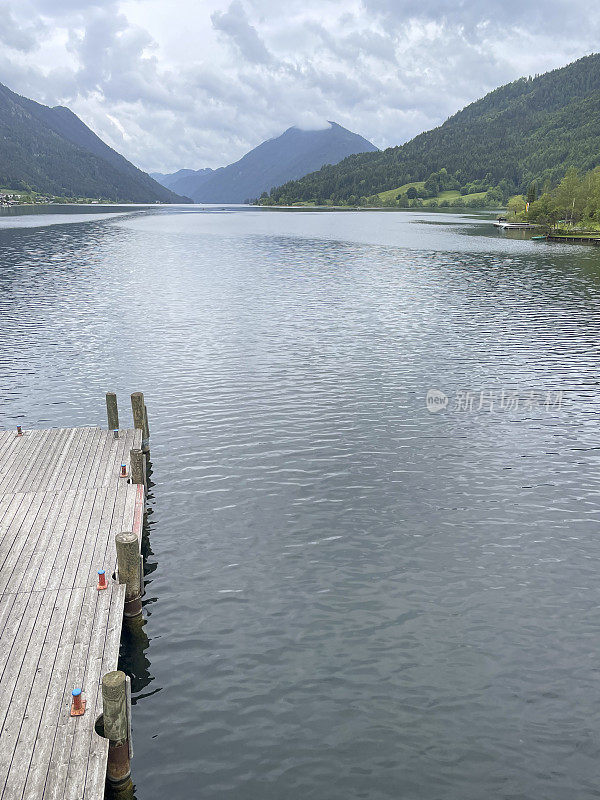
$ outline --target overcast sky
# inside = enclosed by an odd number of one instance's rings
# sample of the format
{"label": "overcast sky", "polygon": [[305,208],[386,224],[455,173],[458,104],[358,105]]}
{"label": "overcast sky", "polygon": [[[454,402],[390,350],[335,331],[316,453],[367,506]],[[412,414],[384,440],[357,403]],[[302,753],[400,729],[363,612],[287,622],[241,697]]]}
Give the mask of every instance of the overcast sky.
{"label": "overcast sky", "polygon": [[554,0],[279,0],[13,0],[0,0],[0,81],[13,90],[44,103],[68,105],[109,144],[145,170],[173,171],[179,168],[217,167],[235,161],[255,145],[294,124],[322,128],[329,118],[361,134],[380,147],[399,144],[440,123],[457,110],[497,86],[523,75],[541,73],[599,49],[600,14],[590,2]]}

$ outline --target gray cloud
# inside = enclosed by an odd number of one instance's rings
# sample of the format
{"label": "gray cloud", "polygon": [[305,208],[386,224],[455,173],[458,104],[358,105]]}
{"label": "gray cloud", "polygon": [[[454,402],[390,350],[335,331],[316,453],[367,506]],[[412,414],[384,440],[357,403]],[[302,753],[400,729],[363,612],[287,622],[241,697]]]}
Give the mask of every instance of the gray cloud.
{"label": "gray cloud", "polygon": [[249,23],[243,7],[239,0],[233,0],[226,12],[214,12],[211,16],[213,27],[227,35],[236,44],[244,58],[254,64],[268,64],[271,60],[271,56],[265,45],[259,36],[255,28]]}
{"label": "gray cloud", "polygon": [[22,52],[29,52],[36,48],[38,37],[41,35],[43,28],[42,22],[32,23],[26,20],[20,20],[13,14],[11,8],[6,8],[0,17],[0,42],[7,47]]}
{"label": "gray cloud", "polygon": [[[565,27],[579,29],[587,21],[586,16],[590,8],[589,4],[576,0],[569,2],[562,0],[543,0],[543,2],[523,2],[523,0],[504,0],[501,4],[494,0],[455,0],[451,3],[441,0],[363,0],[364,7],[370,12],[382,15],[388,20],[395,20],[401,24],[410,19],[428,20],[440,23],[458,25],[469,31],[477,31],[487,24],[508,24],[510,28],[518,26],[534,26],[538,30],[557,32],[557,24],[562,31]],[[593,12],[590,16],[590,22],[597,24]]]}
{"label": "gray cloud", "polygon": [[0,20],[0,80],[18,92],[47,103],[68,105],[106,141],[144,169],[173,170],[182,167],[219,166],[233,161],[264,139],[278,134],[291,124],[320,125],[330,118],[368,137],[380,147],[401,143],[425,129],[438,125],[449,115],[504,82],[562,65],[592,50],[600,29],[600,12],[578,0],[535,0],[527,4],[515,1],[461,0],[452,4],[441,0],[287,0],[283,10],[279,0],[204,0],[174,0],[170,5],[158,0],[5,0],[7,10]]}

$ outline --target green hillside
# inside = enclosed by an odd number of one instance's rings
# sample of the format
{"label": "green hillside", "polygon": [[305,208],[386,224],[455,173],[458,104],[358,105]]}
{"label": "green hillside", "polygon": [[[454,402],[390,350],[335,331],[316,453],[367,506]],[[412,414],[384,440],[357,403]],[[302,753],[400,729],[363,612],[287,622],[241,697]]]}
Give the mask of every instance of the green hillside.
{"label": "green hillside", "polygon": [[366,199],[366,205],[373,205],[402,204],[402,199],[409,199],[407,193],[410,188],[414,189],[422,200],[424,206],[448,206],[481,204],[486,202],[487,191],[461,193],[459,189],[443,189],[433,193],[428,191],[425,180],[409,183],[394,189],[381,192]]}
{"label": "green hillside", "polygon": [[392,189],[380,192],[373,196],[384,202],[395,200],[400,196],[408,191],[408,189],[413,188],[417,190],[423,190],[425,181],[417,181],[415,182],[407,183],[399,187]]}
{"label": "green hillside", "polygon": [[59,196],[98,198],[117,201],[150,202],[181,202],[181,198],[158,183],[109,147],[74,114],[64,107],[50,108],[16,94],[0,83],[0,185],[15,190],[33,191]]}
{"label": "green hillside", "polygon": [[454,115],[439,127],[419,135],[404,145],[381,151],[350,156],[335,166],[328,166],[297,181],[289,182],[271,191],[270,202],[283,203],[312,200],[363,204],[370,196],[427,180],[431,174],[444,169],[455,182],[454,189],[463,188],[471,182],[484,181],[489,188],[501,185],[500,194],[505,198],[514,192],[524,192],[534,180],[540,185],[557,183],[570,165],[587,171],[600,164],[600,55],[593,54],[564,67],[533,78],[523,78],[499,88]]}

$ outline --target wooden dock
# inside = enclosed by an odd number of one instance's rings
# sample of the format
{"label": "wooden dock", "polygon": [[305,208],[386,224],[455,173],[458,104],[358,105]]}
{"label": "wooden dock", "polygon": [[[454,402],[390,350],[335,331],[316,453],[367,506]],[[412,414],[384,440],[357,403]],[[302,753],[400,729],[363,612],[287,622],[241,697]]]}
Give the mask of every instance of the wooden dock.
{"label": "wooden dock", "polygon": [[[109,742],[95,731],[95,722],[102,713],[102,677],[117,668],[126,587],[114,579],[116,564],[115,535],[122,531],[134,531],[141,542],[145,491],[143,483],[132,484],[129,477],[119,477],[124,462],[129,474],[130,450],[142,447],[142,430],[121,430],[118,434],[98,428],[73,428],[0,433],[0,800],[76,799],[103,800]],[[82,716],[71,716],[72,690],[80,687],[87,706]],[[106,570],[107,589],[98,590],[99,570]]]}
{"label": "wooden dock", "polygon": [[552,242],[567,242],[581,244],[591,244],[596,246],[600,246],[600,235],[591,235],[591,236],[572,234],[574,235],[564,234],[566,235],[558,234],[547,234],[546,240]]}

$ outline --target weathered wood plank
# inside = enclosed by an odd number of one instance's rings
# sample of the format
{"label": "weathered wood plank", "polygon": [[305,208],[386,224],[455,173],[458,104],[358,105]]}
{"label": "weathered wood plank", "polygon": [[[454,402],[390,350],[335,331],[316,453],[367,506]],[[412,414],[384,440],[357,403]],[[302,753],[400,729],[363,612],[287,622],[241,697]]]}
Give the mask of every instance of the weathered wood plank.
{"label": "weathered wood plank", "polygon": [[[95,719],[102,713],[101,680],[106,673],[117,669],[122,622],[122,611],[125,595],[125,586],[116,583],[113,587],[107,624],[104,636],[102,659],[98,675],[98,687],[93,715]],[[92,731],[89,749],[89,760],[85,786],[85,798],[97,798],[103,790],[105,778],[105,765],[103,770],[99,770],[99,764],[107,758],[108,742]]]}
{"label": "weathered wood plank", "polygon": [[13,496],[10,494],[5,494],[0,496],[0,530],[3,525],[3,520],[12,500]]}
{"label": "weathered wood plank", "polygon": [[30,454],[28,458],[24,460],[18,472],[13,475],[13,479],[10,485],[11,491],[21,491],[21,487],[26,486],[29,491],[35,491],[35,482],[39,474],[43,472],[47,465],[48,461],[53,455],[63,433],[63,429],[50,429],[45,437],[41,437],[37,447]]}
{"label": "weathered wood plank", "polygon": [[[4,739],[2,735],[5,718],[10,704],[13,700],[13,694],[22,669],[24,659],[27,652],[30,639],[36,626],[38,615],[44,597],[43,593],[33,593],[24,596],[26,604],[23,614],[15,620],[16,629],[12,645],[9,649],[10,641],[7,645],[8,654],[0,678],[2,689],[0,693],[0,762],[5,762]],[[13,613],[19,608],[16,602],[13,606]],[[6,626],[3,637],[5,640],[8,626]],[[4,653],[0,653],[1,661]]]}
{"label": "weathered wood plank", "polygon": [[26,466],[14,487],[16,491],[20,491],[24,489],[28,491],[35,492],[39,491],[43,487],[46,476],[60,456],[63,447],[70,434],[69,429],[55,429],[50,432],[50,436],[46,439],[45,443],[38,453],[36,458]]}
{"label": "weathered wood plank", "polygon": [[70,700],[67,679],[77,629],[83,606],[84,589],[75,589],[67,592],[58,592],[68,597],[68,604],[52,672],[52,678],[42,713],[25,788],[25,796],[33,798],[43,797],[51,757],[55,742],[59,717],[63,709],[68,711]]}
{"label": "weathered wood plank", "polygon": [[[117,440],[110,432],[95,428],[28,431],[21,438],[8,431],[0,433],[0,797],[4,800],[46,800],[103,800],[108,742],[95,734],[94,723],[101,710],[101,676],[117,667],[125,589],[111,578],[116,565],[114,538],[120,530],[133,530],[140,513],[138,488],[118,476],[121,461],[129,465],[130,449],[141,442],[141,431],[121,431]],[[71,689],[81,685],[88,705],[83,717],[70,717]],[[101,592],[96,591],[97,569],[106,569],[109,588]]]}
{"label": "weathered wood plank", "polygon": [[8,579],[10,569],[17,552],[15,551],[20,550],[19,543],[19,537],[24,537],[24,532],[28,530],[28,525],[32,524],[43,502],[43,495],[27,494],[18,509],[13,520],[11,527],[0,543],[0,594],[2,594],[2,583]]}
{"label": "weathered wood plank", "polygon": [[[96,708],[102,674],[101,673],[112,594],[117,585],[113,585],[107,590],[98,593],[95,617],[86,660],[86,669],[83,681],[86,691],[86,699],[92,709]],[[87,769],[87,762],[91,745],[93,732],[91,728],[83,729],[77,731],[74,739],[69,768],[67,775],[67,790],[65,794],[65,800],[73,800],[82,796],[81,788],[85,786],[85,780]],[[115,669],[118,658],[118,646],[114,656]]]}
{"label": "weathered wood plank", "polygon": [[69,466],[62,488],[64,490],[75,489],[80,485],[86,485],[84,475],[87,468],[88,474],[91,462],[95,457],[99,441],[99,430],[90,428],[88,434],[85,438],[80,459],[76,464],[74,460]]}
{"label": "weathered wood plank", "polygon": [[[129,451],[126,448],[128,431],[122,431],[118,440],[112,439],[111,444],[111,450],[112,456],[105,465],[102,474],[98,474],[98,484],[105,486],[110,485],[119,475],[120,464],[124,462],[128,463],[126,459]],[[118,469],[115,474],[115,464]]]}
{"label": "weathered wood plank", "polygon": [[126,483],[119,482],[116,487],[115,492],[115,502],[112,511],[112,515],[110,520],[107,524],[106,530],[108,535],[98,541],[87,582],[90,583],[95,579],[95,564],[102,564],[101,568],[105,569],[109,580],[116,569],[116,555],[115,538],[116,534],[120,532],[122,528],[125,507],[125,503],[127,496],[129,487]]}
{"label": "weathered wood plank", "polygon": [[82,460],[87,446],[93,435],[93,430],[87,429],[77,429],[76,435],[71,445],[69,456],[65,461],[60,470],[56,470],[48,484],[48,490],[62,491],[69,489],[68,484],[70,477],[74,474]]}
{"label": "weathered wood plank", "polygon": [[126,498],[123,517],[121,521],[122,530],[133,531],[133,525],[135,517],[135,513],[137,494],[137,486],[129,484],[127,488]]}
{"label": "weathered wood plank", "polygon": [[[21,591],[43,590],[49,588],[58,588],[62,574],[56,575],[57,566],[56,561],[61,548],[68,551],[69,544],[64,535],[70,520],[78,520],[81,514],[85,500],[85,492],[79,492],[70,491],[62,493],[63,503],[60,512],[53,529],[46,531],[47,542],[42,541],[35,553],[36,570],[31,569],[24,577],[21,587]],[[51,585],[51,577],[55,578]]]}
{"label": "weathered wood plank", "polygon": [[98,485],[98,473],[102,474],[110,457],[111,451],[115,446],[115,440],[111,438],[108,431],[102,431],[102,440],[101,442],[102,448],[101,452],[97,455],[91,467],[89,475],[87,479],[88,485]]}
{"label": "weathered wood plank", "polygon": [[99,523],[106,500],[107,491],[103,488],[94,488],[94,498],[86,528],[85,534],[82,539],[79,539],[75,530],[74,545],[71,550],[71,554],[65,566],[61,582],[61,586],[78,586],[85,585],[89,569],[90,550],[93,551],[98,532]]}
{"label": "weathered wood plank", "polygon": [[7,481],[16,475],[19,466],[39,444],[41,439],[48,435],[49,431],[28,431],[21,436],[15,434],[12,446],[9,453],[3,458],[0,467],[0,492],[4,492],[9,490]]}
{"label": "weathered wood plank", "polygon": [[63,498],[62,496],[44,492],[42,504],[34,521],[20,538],[23,543],[19,553],[17,548],[13,546],[13,551],[16,555],[11,566],[7,563],[7,567],[0,575],[0,592],[11,593],[19,592],[21,584],[29,568],[29,564],[37,546],[38,541],[44,529],[51,530],[55,520],[59,513]]}
{"label": "weathered wood plank", "polygon": [[113,531],[113,521],[116,505],[121,493],[116,485],[106,488],[106,501],[98,525],[98,531],[88,563],[87,574],[85,572],[86,565],[82,559],[80,566],[80,577],[88,585],[92,585],[98,578],[97,571],[104,569],[109,580],[114,570],[114,563],[106,561],[107,548],[112,535],[112,539],[116,535]]}
{"label": "weathered wood plank", "polygon": [[[43,712],[52,682],[56,656],[62,635],[70,593],[54,591],[46,593],[45,600],[51,605],[51,614],[47,627],[42,630],[39,616],[40,629],[39,639],[43,641],[37,652],[33,652],[38,642],[30,642],[29,648],[33,679],[30,686],[26,704],[20,709],[16,702],[11,705],[3,733],[3,737],[9,736],[15,741],[11,765],[6,778],[5,796],[17,798],[21,797],[26,781]],[[2,781],[2,776],[0,772],[0,786]]]}
{"label": "weathered wood plank", "polygon": [[1,597],[0,598],[0,642],[1,640],[3,631],[10,614],[11,609],[15,600],[15,595],[6,595]]}
{"label": "weathered wood plank", "polygon": [[5,497],[9,498],[9,505],[5,513],[2,523],[0,526],[0,549],[2,546],[3,539],[10,533],[13,520],[22,502],[24,502],[26,497],[29,504],[31,501],[31,495],[27,496],[22,493],[15,495],[13,494],[5,495]]}
{"label": "weathered wood plank", "polygon": [[73,485],[83,487],[93,485],[90,476],[93,468],[101,454],[104,447],[104,432],[99,429],[94,431],[93,443],[93,447],[79,474],[74,476]]}
{"label": "weathered wood plank", "polygon": [[82,498],[82,503],[79,515],[69,517],[62,535],[60,546],[55,558],[52,571],[48,577],[47,588],[69,587],[74,585],[74,578],[77,573],[80,553],[86,535],[96,499],[97,490],[93,488],[86,488],[76,494]]}
{"label": "weathered wood plank", "polygon": [[4,431],[0,431],[0,460],[4,459],[9,449],[13,446],[14,440],[16,437],[16,430],[14,429],[10,431],[6,430]]}
{"label": "weathered wood plank", "polygon": [[65,479],[61,488],[64,490],[69,489],[76,488],[80,485],[85,485],[82,477],[86,468],[96,456],[97,449],[101,438],[101,430],[94,428],[86,429],[81,444],[81,450],[79,459],[73,458],[65,475]]}
{"label": "weathered wood plank", "polygon": [[[54,800],[63,800],[65,793],[65,788],[73,741],[77,729],[82,726],[77,724],[86,719],[86,717],[69,717],[69,705],[70,699],[66,694],[74,687],[81,687],[83,691],[87,693],[87,688],[83,683],[85,672],[85,662],[92,631],[98,598],[98,594],[95,589],[86,589],[84,595],[79,623],[76,633],[67,677],[65,693],[66,701],[61,709],[58,720],[57,729],[47,777],[48,789],[45,795]],[[87,721],[92,720],[89,715]]]}
{"label": "weathered wood plank", "polygon": [[57,460],[48,471],[42,484],[41,482],[39,488],[46,491],[55,490],[57,482],[63,473],[67,463],[69,463],[74,459],[77,447],[77,443],[83,432],[81,429],[72,429],[67,431],[68,435]]}
{"label": "weathered wood plank", "polygon": [[0,682],[2,681],[4,670],[10,656],[12,647],[15,641],[17,633],[19,629],[21,618],[25,611],[30,596],[23,594],[10,596],[12,602],[6,607],[6,616],[0,637]]}
{"label": "weathered wood plank", "polygon": [[20,480],[22,475],[34,465],[38,465],[38,457],[43,451],[47,443],[53,438],[56,432],[55,430],[49,430],[38,432],[31,432],[30,436],[17,437],[21,445],[17,449],[14,461],[9,471],[0,484],[0,493],[8,491],[15,491],[15,487]]}

